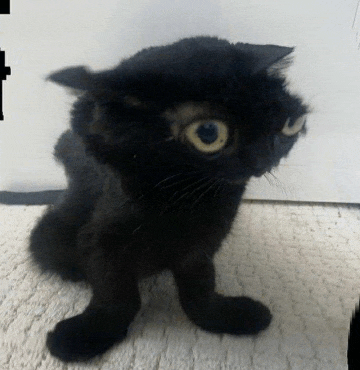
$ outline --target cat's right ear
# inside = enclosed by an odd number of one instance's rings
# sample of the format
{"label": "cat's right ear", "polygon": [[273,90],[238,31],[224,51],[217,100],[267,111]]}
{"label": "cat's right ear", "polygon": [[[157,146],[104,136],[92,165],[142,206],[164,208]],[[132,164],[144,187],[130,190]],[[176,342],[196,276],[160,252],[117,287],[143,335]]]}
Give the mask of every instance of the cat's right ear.
{"label": "cat's right ear", "polygon": [[93,89],[95,84],[94,78],[92,73],[83,66],[76,67],[72,67],[63,69],[59,71],[54,72],[47,76],[46,80],[48,80],[69,88],[82,91],[88,91]]}
{"label": "cat's right ear", "polygon": [[124,99],[124,94],[115,89],[110,88],[108,72],[93,73],[90,70],[83,66],[79,66],[75,67],[70,67],[54,72],[47,76],[46,80],[57,83],[68,89],[71,94],[77,95],[81,95],[87,91],[92,96],[95,101],[100,100],[114,100],[118,101]]}

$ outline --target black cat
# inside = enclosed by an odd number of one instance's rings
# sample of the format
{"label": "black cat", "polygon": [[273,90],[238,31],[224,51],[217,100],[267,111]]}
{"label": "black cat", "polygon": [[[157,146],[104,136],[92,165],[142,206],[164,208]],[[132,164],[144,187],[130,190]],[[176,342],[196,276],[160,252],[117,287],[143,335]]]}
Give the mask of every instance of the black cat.
{"label": "black cat", "polygon": [[232,44],[214,37],[186,38],[169,46],[154,47],[143,50],[111,70],[95,73],[79,67],[65,69],[48,76],[51,81],[77,90],[80,95],[72,110],[71,129],[60,137],[55,149],[55,157],[65,165],[69,185],[61,200],[45,214],[32,232],[30,249],[34,259],[43,270],[56,272],[65,279],[87,281],[92,287],[93,295],[90,303],[82,314],[60,322],[48,336],[47,345],[53,355],[65,361],[84,361],[102,353],[125,338],[129,326],[140,307],[138,279],[169,268],[174,274],[182,307],[190,319],[201,328],[215,333],[256,334],[270,325],[271,313],[263,304],[247,297],[226,297],[215,292],[213,257],[230,229],[247,182],[251,176],[260,176],[277,165],[282,157],[286,156],[301,133],[305,133],[305,117],[308,109],[301,99],[288,93],[280,69],[274,65],[285,61],[293,48],[268,45]]}

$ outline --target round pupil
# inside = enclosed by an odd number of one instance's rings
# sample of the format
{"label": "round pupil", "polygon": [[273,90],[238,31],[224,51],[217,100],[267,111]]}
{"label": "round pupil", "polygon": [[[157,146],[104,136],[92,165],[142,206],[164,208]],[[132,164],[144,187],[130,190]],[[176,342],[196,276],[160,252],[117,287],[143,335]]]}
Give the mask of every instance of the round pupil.
{"label": "round pupil", "polygon": [[204,143],[209,144],[210,144],[216,141],[218,137],[218,128],[216,124],[212,122],[207,122],[199,127],[196,132],[198,136]]}

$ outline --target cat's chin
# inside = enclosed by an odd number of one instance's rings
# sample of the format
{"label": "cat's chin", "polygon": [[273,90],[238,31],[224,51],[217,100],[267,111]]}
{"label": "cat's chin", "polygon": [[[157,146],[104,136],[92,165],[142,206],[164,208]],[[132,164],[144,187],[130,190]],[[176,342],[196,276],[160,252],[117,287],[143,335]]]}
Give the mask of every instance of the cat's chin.
{"label": "cat's chin", "polygon": [[238,179],[228,180],[228,182],[229,184],[234,185],[246,185],[246,183],[247,183],[249,179],[247,178],[236,178]]}

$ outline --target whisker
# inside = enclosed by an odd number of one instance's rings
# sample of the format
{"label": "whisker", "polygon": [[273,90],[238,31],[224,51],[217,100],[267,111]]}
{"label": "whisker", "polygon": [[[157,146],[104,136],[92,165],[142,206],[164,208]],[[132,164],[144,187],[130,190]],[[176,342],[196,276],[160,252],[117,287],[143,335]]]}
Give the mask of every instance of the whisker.
{"label": "whisker", "polygon": [[[208,178],[202,178],[196,181],[191,183],[191,184],[180,190],[175,192],[169,199],[169,202],[171,202],[174,197],[175,196],[182,193],[188,189],[193,187],[200,183],[201,183],[207,179]],[[189,192],[185,192],[182,196],[175,201],[176,202],[177,202],[181,199],[183,199],[185,195],[189,194],[193,194]],[[200,187],[194,189],[193,192],[197,190]],[[200,185],[201,188],[204,185]],[[176,204],[174,203],[172,202],[172,204]]]}
{"label": "whisker", "polygon": [[[196,204],[201,200],[203,196],[209,192],[218,182],[219,181],[218,179],[214,181],[212,178],[207,184],[211,184],[204,192],[202,192],[198,198],[193,203],[191,207],[193,209],[195,205]],[[211,183],[212,181],[212,184]]]}
{"label": "whisker", "polygon": [[175,203],[176,203],[181,200],[181,199],[185,197],[188,198],[195,194],[196,192],[204,187],[206,187],[209,183],[209,181],[207,182],[206,183],[199,186],[192,191],[191,192],[187,192],[182,196],[178,199],[177,199]]}
{"label": "whisker", "polygon": [[267,175],[269,174],[267,173],[265,173],[264,176],[268,183],[272,186],[273,186],[273,184],[270,180]]}
{"label": "whisker", "polygon": [[282,183],[280,179],[271,172],[266,173],[270,175],[273,177],[274,181],[275,182],[270,181],[266,175],[265,177],[268,181],[271,186],[275,186],[279,188],[285,195],[288,195],[288,192],[286,186]]}
{"label": "whisker", "polygon": [[178,173],[174,175],[169,176],[157,183],[154,187],[154,188],[159,187],[159,185],[176,177],[179,176],[183,175],[182,171],[181,173]]}
{"label": "whisker", "polygon": [[267,172],[274,178],[275,182],[275,185],[283,186],[282,182],[281,182],[277,176],[274,176],[276,175],[272,172]]}
{"label": "whisker", "polygon": [[167,189],[182,183],[185,182],[189,181],[189,178],[193,177],[202,172],[198,171],[192,171],[192,173],[188,173],[183,175],[187,177],[178,181],[174,182],[171,184],[165,186],[161,186],[161,189]]}
{"label": "whisker", "polygon": [[214,193],[214,197],[216,197],[218,193],[222,190],[226,183],[227,182],[223,179],[217,179],[216,183],[217,183],[218,186],[217,187]]}

